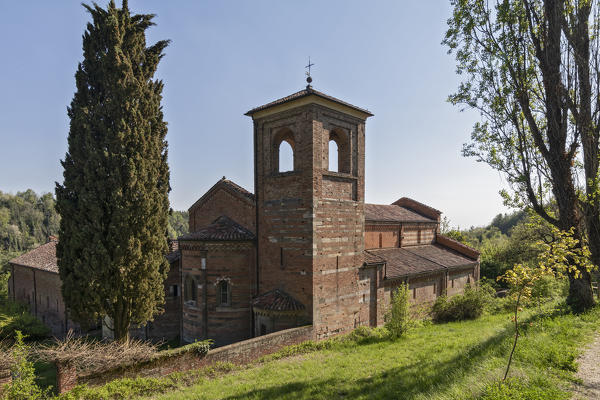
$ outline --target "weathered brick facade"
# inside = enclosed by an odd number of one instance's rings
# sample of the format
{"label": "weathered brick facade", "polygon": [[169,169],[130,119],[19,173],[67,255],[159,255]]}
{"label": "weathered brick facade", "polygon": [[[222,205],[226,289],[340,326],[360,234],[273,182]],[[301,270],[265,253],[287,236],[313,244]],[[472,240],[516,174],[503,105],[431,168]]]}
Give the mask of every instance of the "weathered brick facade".
{"label": "weathered brick facade", "polygon": [[[467,284],[479,280],[478,252],[439,234],[440,211],[408,198],[402,198],[389,205],[365,204],[365,122],[372,113],[309,88],[247,112],[253,121],[254,149],[254,194],[225,178],[221,179],[189,208],[190,233],[179,238],[180,247],[165,286],[167,292],[166,313],[145,327],[144,335],[148,337],[173,336],[176,331],[184,343],[211,338],[219,346],[286,329],[310,324],[313,337],[319,339],[346,332],[360,325],[382,325],[394,289],[403,282],[408,282],[414,304],[427,304],[443,293],[460,293]],[[281,171],[279,149],[284,141],[293,149],[293,171]],[[329,150],[331,141],[337,146],[337,170],[329,171]],[[28,272],[15,271],[16,281],[31,282]],[[21,301],[25,302],[32,289],[22,289]],[[59,290],[59,282],[54,281],[55,290]]]}
{"label": "weathered brick facade", "polygon": [[[316,340],[348,331],[358,325],[382,325],[391,293],[401,282],[409,282],[414,303],[430,302],[445,291],[456,293],[478,278],[478,253],[452,245],[442,246],[437,243],[441,212],[408,198],[402,198],[391,205],[364,204],[365,122],[371,113],[308,88],[303,91],[249,111],[254,127],[254,149],[255,195],[223,178],[190,208],[190,226],[193,233],[182,238],[183,277],[188,276],[194,282],[188,303],[184,303],[182,338],[189,342],[197,339],[212,338],[222,344],[308,323],[312,324]],[[280,171],[279,148],[284,141],[293,149],[293,171]],[[218,279],[228,279],[232,300],[226,308],[217,306],[223,294],[215,289]],[[329,171],[329,145],[333,140],[338,148],[337,171]],[[232,221],[223,221],[225,215]]]}
{"label": "weathered brick facade", "polygon": [[[56,256],[56,240],[51,241],[28,252],[10,261],[9,296],[12,300],[29,307],[29,312],[49,327],[52,335],[58,338],[63,338],[70,330],[78,335],[82,333],[79,325],[70,320],[61,294],[61,285]],[[177,252],[173,252],[166,257],[170,263],[170,270],[165,283],[165,312],[143,327],[130,330],[133,336],[145,339],[162,340],[170,340],[179,336],[180,332],[181,305],[180,294],[181,269]]]}

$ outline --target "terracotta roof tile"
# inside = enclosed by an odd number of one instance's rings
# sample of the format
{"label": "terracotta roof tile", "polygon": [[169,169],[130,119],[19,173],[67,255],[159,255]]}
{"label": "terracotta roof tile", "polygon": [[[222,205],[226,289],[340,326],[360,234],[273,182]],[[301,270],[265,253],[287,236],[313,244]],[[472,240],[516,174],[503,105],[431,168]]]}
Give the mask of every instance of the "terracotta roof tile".
{"label": "terracotta roof tile", "polygon": [[250,116],[257,112],[271,107],[289,102],[298,99],[311,95],[314,95],[337,103],[359,111],[372,116],[373,114],[369,111],[333,97],[318,91],[309,86],[306,88],[290,95],[284,97],[263,105],[253,108],[244,115]]}
{"label": "terracotta roof tile", "polygon": [[381,264],[385,262],[385,259],[377,255],[372,253],[369,251],[365,250],[364,253],[364,260],[365,264],[370,265]]}
{"label": "terracotta roof tile", "polygon": [[407,208],[396,205],[386,205],[365,203],[365,220],[375,222],[438,222],[435,220],[427,217]]}
{"label": "terracotta roof tile", "polygon": [[[51,241],[43,245],[37,247],[11,260],[10,263],[14,264],[46,271],[54,273],[59,273],[56,254],[56,241]],[[172,263],[178,259],[180,255],[180,251],[175,251],[166,255],[168,262]]]}
{"label": "terracotta roof tile", "polygon": [[295,311],[300,311],[305,309],[304,305],[283,291],[278,289],[275,289],[262,294],[253,299],[252,303],[255,308],[266,311],[286,312]]}
{"label": "terracotta roof tile", "polygon": [[434,244],[433,245],[413,246],[400,248],[378,249],[372,249],[365,252],[385,260],[386,266],[386,278],[392,278],[415,275],[464,266],[474,265],[477,262],[448,248]]}
{"label": "terracotta roof tile", "polygon": [[56,241],[51,241],[43,245],[37,247],[11,260],[10,263],[14,264],[38,269],[55,273],[59,273],[58,269],[56,253]]}
{"label": "terracotta roof tile", "polygon": [[222,215],[209,225],[200,229],[195,232],[184,235],[179,238],[179,240],[197,240],[220,241],[227,241],[250,240],[254,239],[255,235],[250,231],[237,223],[225,215]]}

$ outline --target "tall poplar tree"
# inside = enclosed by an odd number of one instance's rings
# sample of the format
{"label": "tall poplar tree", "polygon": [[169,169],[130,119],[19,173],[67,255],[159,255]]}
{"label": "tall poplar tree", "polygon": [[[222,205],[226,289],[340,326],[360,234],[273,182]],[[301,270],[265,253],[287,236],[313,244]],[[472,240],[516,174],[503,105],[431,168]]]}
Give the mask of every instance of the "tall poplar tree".
{"label": "tall poplar tree", "polygon": [[168,41],[160,41],[146,48],[145,30],[153,25],[153,15],[132,15],[125,0],[119,10],[111,0],[107,9],[83,4],[92,17],[83,36],[83,58],[75,75],[77,89],[69,108],[70,128],[68,139],[68,151],[62,164],[64,168],[64,183],[56,185],[57,208],[61,216],[57,253],[63,296],[71,318],[85,325],[106,316],[112,319],[115,339],[127,341],[130,325],[144,323],[160,313],[164,298],[163,283],[169,268],[164,256],[167,251],[166,231],[169,208],[169,172],[167,160],[166,124],[163,120],[161,103],[163,83],[153,77]]}
{"label": "tall poplar tree", "polygon": [[[472,134],[472,142],[464,148],[464,155],[472,156],[502,172],[513,190],[512,195],[504,192],[506,204],[519,207],[528,206],[550,224],[563,231],[572,233],[580,246],[588,244],[594,264],[600,265],[600,176],[599,172],[600,110],[600,0],[450,0],[454,10],[444,42],[456,56],[458,73],[465,78],[454,95],[450,96],[451,102],[478,110],[483,120],[475,124]],[[576,312],[594,306],[590,271],[571,258],[568,276],[570,285],[567,301]]]}

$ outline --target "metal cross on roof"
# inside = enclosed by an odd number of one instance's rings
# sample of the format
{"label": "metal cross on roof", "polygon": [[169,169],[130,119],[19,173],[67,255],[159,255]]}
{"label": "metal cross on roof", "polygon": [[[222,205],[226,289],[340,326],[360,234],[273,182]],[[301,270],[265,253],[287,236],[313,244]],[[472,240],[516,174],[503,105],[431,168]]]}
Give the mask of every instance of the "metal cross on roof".
{"label": "metal cross on roof", "polygon": [[310,57],[309,55],[308,65],[304,67],[308,69],[308,70],[306,73],[307,78],[306,79],[307,83],[309,88],[312,81],[311,72],[311,67],[315,65],[314,63],[311,63]]}

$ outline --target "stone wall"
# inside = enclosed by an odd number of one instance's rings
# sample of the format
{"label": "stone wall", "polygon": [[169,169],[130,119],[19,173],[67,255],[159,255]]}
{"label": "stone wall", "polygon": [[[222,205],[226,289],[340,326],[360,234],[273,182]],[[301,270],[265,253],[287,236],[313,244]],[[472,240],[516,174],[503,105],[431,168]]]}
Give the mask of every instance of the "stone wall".
{"label": "stone wall", "polygon": [[230,362],[236,364],[245,364],[271,353],[275,352],[286,346],[297,344],[314,338],[312,326],[303,326],[273,333],[210,350],[206,355],[193,351],[186,351],[185,347],[160,354],[152,360],[118,368],[91,375],[78,375],[75,369],[66,365],[59,365],[57,376],[57,387],[60,394],[73,388],[76,384],[101,385],[115,379],[124,378],[149,377],[160,377],[171,373],[197,369],[211,365],[218,362]]}

